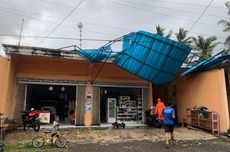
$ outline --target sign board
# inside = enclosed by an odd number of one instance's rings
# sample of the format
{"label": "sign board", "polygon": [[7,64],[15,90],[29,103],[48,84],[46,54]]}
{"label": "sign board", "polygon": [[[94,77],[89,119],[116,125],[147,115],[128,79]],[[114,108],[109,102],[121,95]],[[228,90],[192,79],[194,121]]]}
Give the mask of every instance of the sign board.
{"label": "sign board", "polygon": [[39,114],[40,122],[43,123],[50,123],[50,113],[48,112],[42,112],[40,113]]}

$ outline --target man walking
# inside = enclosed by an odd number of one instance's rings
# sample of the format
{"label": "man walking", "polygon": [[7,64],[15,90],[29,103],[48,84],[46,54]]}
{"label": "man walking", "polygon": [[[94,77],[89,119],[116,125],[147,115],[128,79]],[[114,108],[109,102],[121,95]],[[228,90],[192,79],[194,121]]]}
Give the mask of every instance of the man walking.
{"label": "man walking", "polygon": [[169,101],[169,103],[168,101],[165,105],[167,106],[162,110],[163,120],[163,124],[165,128],[165,136],[166,148],[169,148],[169,140],[171,139],[174,144],[174,133],[173,135],[174,127],[175,112],[174,110],[171,106],[172,104],[173,103]]}

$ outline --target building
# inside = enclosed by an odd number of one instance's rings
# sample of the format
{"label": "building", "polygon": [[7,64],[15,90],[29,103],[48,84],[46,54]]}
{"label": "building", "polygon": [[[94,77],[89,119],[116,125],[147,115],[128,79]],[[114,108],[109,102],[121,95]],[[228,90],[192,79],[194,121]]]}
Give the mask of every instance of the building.
{"label": "building", "polygon": [[[149,82],[135,76],[113,64],[107,62],[101,70],[102,63],[97,63],[93,64],[86,61],[74,52],[43,48],[9,45],[4,44],[3,47],[4,47],[7,57],[0,57],[0,109],[6,116],[16,118],[20,120],[21,116],[20,112],[32,108],[45,110],[49,110],[55,115],[59,115],[62,121],[67,123],[67,118],[70,113],[74,112],[76,116],[76,125],[97,125],[108,122],[107,117],[107,98],[122,98],[122,96],[129,96],[131,101],[135,100],[139,98],[140,111],[136,110],[134,115],[139,115],[139,119],[133,116],[129,119],[133,122],[144,122],[144,117],[141,112],[152,104],[152,84]],[[89,83],[95,78],[96,78],[93,84]]]}
{"label": "building", "polygon": [[[157,85],[151,83],[133,75],[108,61],[101,69],[102,63],[93,63],[88,62],[75,53],[68,51],[63,51],[52,49],[10,45],[3,45],[6,51],[7,57],[0,57],[0,112],[3,112],[6,116],[20,119],[20,111],[32,108],[50,110],[54,113],[61,116],[62,121],[66,121],[67,115],[73,110],[76,115],[76,125],[97,125],[108,122],[107,98],[123,98],[124,101],[129,96],[133,100],[141,102],[141,110],[136,112],[136,116],[140,112],[139,119],[135,119],[138,117],[131,117],[132,122],[144,123],[144,110],[153,104],[153,102],[160,96],[164,101],[168,99],[169,93],[172,100],[176,103],[177,117],[179,122],[186,118],[186,109],[196,105],[202,105],[208,107],[210,111],[217,111],[220,115],[220,128],[221,132],[225,132],[229,129],[230,101],[229,94],[230,78],[229,65],[227,61],[211,64],[202,70],[196,71],[198,73],[181,78],[173,83],[174,85],[170,88]],[[95,78],[94,84],[89,83]],[[131,115],[131,113],[127,113],[125,116]]]}
{"label": "building", "polygon": [[[161,88],[155,84],[152,92],[152,83],[167,85],[171,83],[187,56],[191,52],[191,48],[185,45],[158,35],[143,31],[136,31],[108,43],[96,50],[82,50],[74,51],[55,49],[9,45],[3,44],[8,59],[1,58],[1,62],[0,66],[2,74],[0,89],[2,90],[0,98],[2,106],[0,110],[4,112],[7,116],[11,116],[20,120],[20,112],[23,110],[33,108],[41,110],[49,110],[53,116],[58,114],[63,122],[67,122],[70,114],[75,112],[76,118],[76,125],[84,125],[88,126],[103,123],[114,122],[115,120],[138,123],[145,121],[144,115],[144,111],[153,104],[153,100],[160,94],[155,91]],[[114,53],[110,46],[117,41],[123,41],[121,51]],[[153,92],[155,94],[153,99]]]}
{"label": "building", "polygon": [[179,122],[186,118],[186,108],[190,108],[196,105],[200,105],[208,107],[209,111],[214,111],[219,113],[220,119],[220,132],[226,132],[230,127],[230,92],[229,88],[230,84],[230,68],[229,63],[230,55],[221,56],[220,57],[216,56],[210,58],[206,60],[202,63],[196,66],[187,71],[189,75],[185,76],[183,80],[176,82],[176,99],[178,112],[178,116]]}

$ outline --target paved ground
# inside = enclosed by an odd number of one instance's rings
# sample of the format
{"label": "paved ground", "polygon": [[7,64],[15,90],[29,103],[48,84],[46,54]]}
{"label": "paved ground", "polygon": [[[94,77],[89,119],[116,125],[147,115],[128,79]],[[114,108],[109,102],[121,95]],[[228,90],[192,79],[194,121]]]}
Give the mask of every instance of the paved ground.
{"label": "paved ground", "polygon": [[[6,147],[6,151],[24,151],[22,152],[29,151],[27,152],[36,151],[66,151],[89,152],[96,151],[105,152],[143,152],[158,151],[156,152],[166,151],[165,146],[163,141],[164,139],[164,130],[162,129],[138,128],[133,129],[105,129],[101,130],[91,129],[66,129],[61,132],[65,133],[65,137],[70,141],[67,147],[62,149],[58,149],[53,145],[46,145],[41,149],[36,149],[31,145],[31,141],[34,137],[38,135],[42,135],[42,131],[38,133],[33,132],[32,130],[24,132],[18,131],[8,135],[5,140]],[[221,151],[225,152],[230,151],[230,143],[224,141],[208,133],[200,131],[187,129],[188,128],[176,128],[175,135],[177,142],[175,146],[171,146],[169,151],[183,151],[200,152],[205,151],[214,152]]]}

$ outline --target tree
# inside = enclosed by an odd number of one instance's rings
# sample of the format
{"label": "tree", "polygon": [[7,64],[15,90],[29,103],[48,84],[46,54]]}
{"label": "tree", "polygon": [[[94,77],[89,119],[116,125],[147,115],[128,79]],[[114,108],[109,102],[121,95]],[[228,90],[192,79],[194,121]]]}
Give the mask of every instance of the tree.
{"label": "tree", "polygon": [[187,37],[187,35],[188,31],[183,28],[180,28],[178,33],[175,33],[177,41],[186,45],[189,45],[190,46],[192,42],[191,37]]}
{"label": "tree", "polygon": [[[219,21],[218,24],[222,24],[224,27],[223,31],[226,32],[228,32],[229,34],[230,30],[230,21],[222,19],[222,20]],[[227,51],[226,49],[225,53],[228,54],[230,53],[230,34],[225,40],[224,44],[227,46]],[[228,15],[230,15],[230,2],[226,2],[225,5],[227,7],[228,11]]]}
{"label": "tree", "polygon": [[161,27],[162,26],[158,25],[156,27],[156,34],[167,38],[170,38],[173,32],[172,30],[169,31],[167,35],[165,35],[165,28]]}
{"label": "tree", "polygon": [[214,36],[206,38],[205,38],[201,36],[198,36],[198,38],[192,37],[193,43],[193,45],[192,46],[195,51],[197,51],[197,55],[199,56],[199,60],[203,60],[208,58],[211,57],[214,49],[218,44],[216,41],[217,39],[218,38]]}

